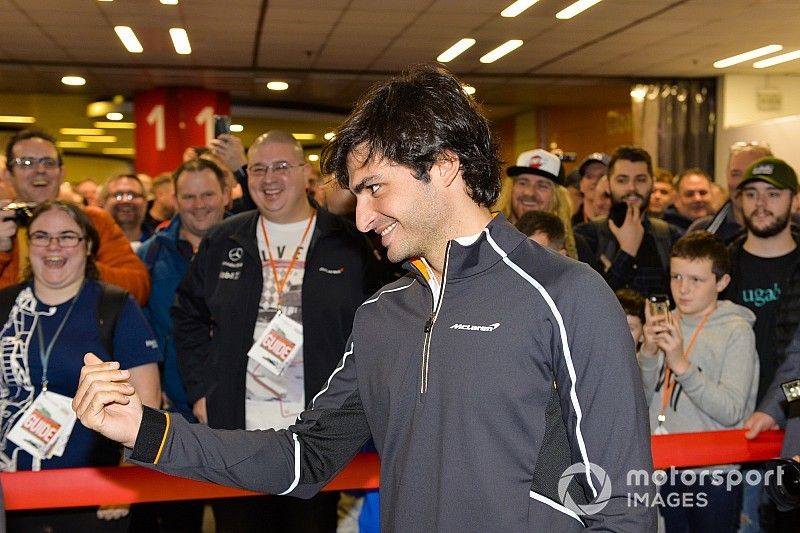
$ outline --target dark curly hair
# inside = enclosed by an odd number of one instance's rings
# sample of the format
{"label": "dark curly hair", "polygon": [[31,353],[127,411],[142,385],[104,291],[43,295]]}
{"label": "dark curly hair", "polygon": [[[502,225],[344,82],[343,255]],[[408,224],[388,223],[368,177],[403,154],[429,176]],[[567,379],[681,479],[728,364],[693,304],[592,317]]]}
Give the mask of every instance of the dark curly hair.
{"label": "dark curly hair", "polygon": [[471,198],[480,205],[491,206],[497,198],[501,187],[500,160],[498,147],[492,136],[488,122],[481,112],[478,103],[464,92],[461,82],[446,69],[432,65],[417,65],[397,77],[374,86],[358,102],[350,115],[335,133],[335,137],[323,147],[321,158],[321,168],[324,174],[332,174],[343,188],[349,187],[348,157],[356,150],[365,152],[365,161],[385,159],[411,169],[415,178],[426,182],[430,180],[429,171],[447,150],[458,156],[461,170]]}
{"label": "dark curly hair", "polygon": [[[86,260],[85,273],[86,278],[93,279],[99,279],[99,272],[97,268],[96,261],[97,254],[100,244],[99,239],[99,235],[92,223],[81,207],[73,203],[60,200],[48,200],[38,205],[32,213],[26,231],[28,238],[30,238],[30,228],[34,221],[44,213],[53,210],[60,210],[67,214],[71,219],[75,221],[84,237],[89,253]],[[29,280],[34,277],[29,264],[24,273],[24,279]]]}

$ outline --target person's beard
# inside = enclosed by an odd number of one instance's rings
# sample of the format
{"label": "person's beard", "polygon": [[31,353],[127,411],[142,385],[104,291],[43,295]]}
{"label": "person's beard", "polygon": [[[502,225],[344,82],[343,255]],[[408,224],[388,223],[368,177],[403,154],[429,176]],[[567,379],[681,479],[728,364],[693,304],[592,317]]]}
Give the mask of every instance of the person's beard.
{"label": "person's beard", "polygon": [[789,225],[791,216],[791,210],[787,209],[782,215],[776,215],[771,212],[775,218],[773,222],[764,227],[759,228],[754,225],[751,220],[754,212],[747,216],[743,217],[747,230],[757,237],[762,238],[770,238],[779,234]]}
{"label": "person's beard", "polygon": [[632,191],[621,197],[618,197],[612,193],[612,211],[614,206],[623,203],[628,204],[627,199],[631,197],[639,198],[640,202],[640,212],[643,213],[646,211],[649,205],[649,194],[646,198],[640,195],[634,191]]}

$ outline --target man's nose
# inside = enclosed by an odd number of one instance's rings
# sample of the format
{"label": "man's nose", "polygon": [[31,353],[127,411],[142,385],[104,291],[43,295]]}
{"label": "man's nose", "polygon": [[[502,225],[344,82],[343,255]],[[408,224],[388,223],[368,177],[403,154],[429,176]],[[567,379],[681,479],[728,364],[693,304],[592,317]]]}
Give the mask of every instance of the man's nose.
{"label": "man's nose", "polygon": [[374,229],[375,216],[375,212],[371,205],[370,199],[359,194],[356,198],[356,225],[359,231],[366,233]]}

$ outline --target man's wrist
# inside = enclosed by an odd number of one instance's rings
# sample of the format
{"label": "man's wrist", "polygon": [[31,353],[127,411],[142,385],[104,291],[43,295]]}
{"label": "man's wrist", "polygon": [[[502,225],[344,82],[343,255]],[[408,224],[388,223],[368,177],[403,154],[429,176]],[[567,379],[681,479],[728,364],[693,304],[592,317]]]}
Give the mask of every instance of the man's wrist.
{"label": "man's wrist", "polygon": [[131,459],[141,462],[156,464],[159,460],[165,444],[170,425],[170,417],[169,413],[143,406],[142,419],[132,452]]}

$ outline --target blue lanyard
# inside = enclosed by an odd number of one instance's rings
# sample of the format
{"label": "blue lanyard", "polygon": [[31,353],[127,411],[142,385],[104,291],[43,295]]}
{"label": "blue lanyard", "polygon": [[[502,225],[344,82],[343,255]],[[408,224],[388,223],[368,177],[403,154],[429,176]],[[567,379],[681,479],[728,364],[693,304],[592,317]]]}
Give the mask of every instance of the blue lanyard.
{"label": "blue lanyard", "polygon": [[78,292],[73,299],[67,311],[59,325],[49,344],[45,349],[44,337],[40,320],[37,320],[36,326],[39,346],[39,353],[42,366],[42,392],[47,391],[48,385],[48,381],[47,376],[49,360],[54,345],[71,314],[74,307],[80,296],[85,283],[85,280],[81,285]]}

